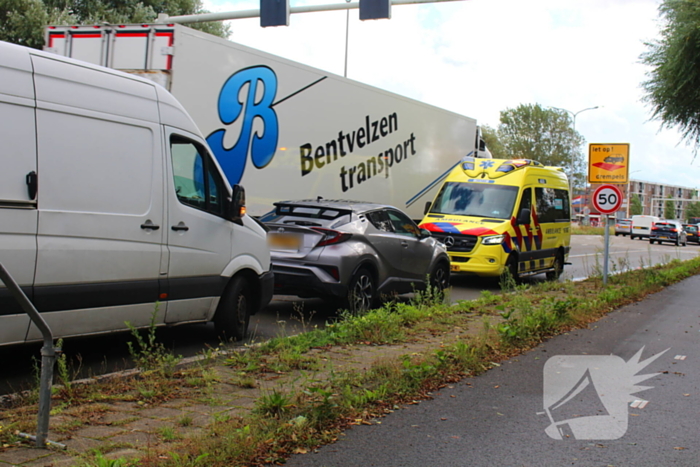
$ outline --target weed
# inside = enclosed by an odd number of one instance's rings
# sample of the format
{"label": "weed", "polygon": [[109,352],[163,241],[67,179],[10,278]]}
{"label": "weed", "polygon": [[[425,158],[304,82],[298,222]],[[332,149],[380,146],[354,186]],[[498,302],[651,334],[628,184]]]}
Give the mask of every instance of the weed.
{"label": "weed", "polygon": [[182,427],[188,427],[192,425],[193,421],[192,417],[188,415],[183,415],[178,419],[177,423]]}
{"label": "weed", "polygon": [[179,436],[176,432],[173,427],[167,426],[162,426],[158,428],[158,432],[161,438],[162,439],[167,442],[173,441],[179,438]]}
{"label": "weed", "polygon": [[256,404],[256,412],[273,417],[279,418],[286,414],[292,406],[292,399],[287,395],[274,389],[272,391],[262,396]]}
{"label": "weed", "polygon": [[136,342],[137,349],[131,341],[127,343],[130,355],[137,367],[145,371],[154,371],[169,376],[173,374],[176,364],[181,360],[181,356],[176,356],[167,350],[163,344],[156,341],[156,320],[159,308],[159,303],[156,303],[147,329],[145,338],[141,335],[140,331],[129,322],[125,322]]}
{"label": "weed", "polygon": [[506,292],[510,292],[515,290],[518,284],[517,280],[512,274],[509,268],[505,268],[499,278],[499,284],[501,291]]}
{"label": "weed", "polygon": [[231,380],[231,384],[233,384],[239,387],[244,388],[252,389],[257,387],[257,383],[255,378],[244,373],[237,376]]}
{"label": "weed", "polygon": [[224,423],[228,422],[231,418],[231,414],[224,412],[218,412],[220,413],[215,413],[213,416],[213,421],[216,423]]}
{"label": "weed", "polygon": [[87,461],[82,465],[85,467],[121,467],[129,465],[127,460],[124,458],[112,459],[106,458],[102,453],[97,453],[93,459]]}

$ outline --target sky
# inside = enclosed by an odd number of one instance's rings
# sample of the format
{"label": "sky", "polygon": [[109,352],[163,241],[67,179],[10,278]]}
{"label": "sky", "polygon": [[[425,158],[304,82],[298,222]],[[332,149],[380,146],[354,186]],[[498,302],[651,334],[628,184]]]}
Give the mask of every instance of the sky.
{"label": "sky", "polygon": [[[662,129],[659,121],[652,121],[650,107],[642,102],[643,86],[649,68],[641,63],[640,56],[647,49],[644,43],[658,39],[661,25],[658,14],[659,0],[464,0],[420,5],[392,5],[390,20],[360,21],[358,10],[350,10],[347,50],[347,77],[374,86],[476,119],[479,124],[497,128],[501,111],[527,103],[564,109],[576,115],[574,128],[590,143],[630,143],[630,179],[694,188],[700,186],[700,157],[693,161],[693,148],[685,143],[676,129]],[[258,18],[231,20],[232,41],[340,75],[345,73],[346,26],[347,16],[345,11],[292,14],[289,27],[260,28]],[[258,9],[258,0],[204,0],[204,6],[212,12]],[[335,0],[291,0],[291,6],[340,3]]]}

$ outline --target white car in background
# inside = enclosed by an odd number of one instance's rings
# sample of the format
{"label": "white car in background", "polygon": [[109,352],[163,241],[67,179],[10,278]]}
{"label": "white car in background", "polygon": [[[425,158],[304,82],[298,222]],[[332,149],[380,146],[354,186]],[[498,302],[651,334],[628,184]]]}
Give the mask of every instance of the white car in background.
{"label": "white car in background", "polygon": [[628,219],[617,219],[615,226],[615,235],[617,236],[621,235],[624,236],[631,235],[632,223],[632,219],[626,218]]}

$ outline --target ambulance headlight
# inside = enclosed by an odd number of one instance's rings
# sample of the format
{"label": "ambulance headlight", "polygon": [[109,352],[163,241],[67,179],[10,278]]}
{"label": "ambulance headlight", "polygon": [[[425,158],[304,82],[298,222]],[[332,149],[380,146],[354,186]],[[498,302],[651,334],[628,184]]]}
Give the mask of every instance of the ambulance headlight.
{"label": "ambulance headlight", "polygon": [[494,235],[492,236],[487,236],[482,238],[482,244],[485,245],[496,245],[501,244],[504,238],[504,235]]}

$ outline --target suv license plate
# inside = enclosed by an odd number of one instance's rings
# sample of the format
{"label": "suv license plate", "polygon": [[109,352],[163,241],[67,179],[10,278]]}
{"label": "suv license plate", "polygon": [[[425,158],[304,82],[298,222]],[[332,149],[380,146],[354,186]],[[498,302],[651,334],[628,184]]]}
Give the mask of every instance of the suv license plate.
{"label": "suv license plate", "polygon": [[291,234],[269,233],[268,238],[269,244],[271,249],[284,250],[298,250],[301,244],[300,236],[295,234]]}

